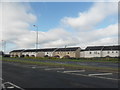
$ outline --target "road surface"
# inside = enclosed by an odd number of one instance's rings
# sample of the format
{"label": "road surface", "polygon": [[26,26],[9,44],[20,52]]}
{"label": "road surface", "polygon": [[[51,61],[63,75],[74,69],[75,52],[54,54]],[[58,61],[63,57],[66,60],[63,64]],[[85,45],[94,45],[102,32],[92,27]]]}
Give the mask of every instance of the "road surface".
{"label": "road surface", "polygon": [[43,66],[29,65],[25,65],[17,63],[4,62],[3,60],[2,67],[2,77],[0,77],[4,86],[6,86],[10,88],[19,88],[21,90],[27,90],[29,88],[118,88],[118,78],[115,76],[118,74],[98,72],[82,70],[70,70],[63,68],[58,68]]}

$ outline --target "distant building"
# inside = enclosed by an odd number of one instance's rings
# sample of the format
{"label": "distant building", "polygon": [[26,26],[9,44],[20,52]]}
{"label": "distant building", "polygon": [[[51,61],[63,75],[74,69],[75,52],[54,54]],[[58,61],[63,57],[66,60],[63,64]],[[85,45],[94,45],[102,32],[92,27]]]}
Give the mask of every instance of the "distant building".
{"label": "distant building", "polygon": [[14,50],[10,52],[10,56],[13,57],[57,57],[62,58],[66,57],[75,58],[86,58],[101,57],[120,57],[120,45],[115,45],[117,46],[89,46],[84,49],[82,49],[79,47],[69,47],[65,48],[67,47],[63,48],[53,48],[37,49],[30,49]]}
{"label": "distant building", "polygon": [[82,57],[86,58],[99,57],[120,57],[120,45],[115,45],[117,46],[90,46],[85,49],[80,51],[81,58]]}
{"label": "distant building", "polygon": [[31,49],[23,50],[25,49],[21,50],[14,50],[10,52],[10,56],[13,57],[58,57],[62,58],[67,56],[70,57],[79,58],[80,56],[80,47],[71,47],[67,48],[53,48],[39,49]]}
{"label": "distant building", "polygon": [[71,48],[60,48],[56,50],[53,54],[55,56],[57,56],[61,58],[66,57],[79,58],[80,56],[80,49],[81,51],[80,47],[73,47]]}
{"label": "distant building", "polygon": [[14,50],[9,53],[10,55],[10,57],[21,57],[22,55],[22,51],[23,53],[24,49],[20,50]]}

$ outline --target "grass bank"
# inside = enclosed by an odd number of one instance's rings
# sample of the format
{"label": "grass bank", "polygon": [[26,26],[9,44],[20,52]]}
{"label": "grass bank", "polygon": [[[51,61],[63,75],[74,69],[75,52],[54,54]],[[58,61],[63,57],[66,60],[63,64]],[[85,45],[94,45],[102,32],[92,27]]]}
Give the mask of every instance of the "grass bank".
{"label": "grass bank", "polygon": [[118,72],[118,69],[111,68],[101,67],[87,66],[80,65],[66,64],[55,63],[49,62],[43,62],[31,61],[17,60],[18,59],[14,60],[3,59],[3,61],[12,62],[24,64],[28,64],[39,65],[45,66],[58,67],[62,67],[72,69],[80,69],[91,70],[95,70],[105,72]]}
{"label": "grass bank", "polygon": [[[76,58],[76,59],[74,58],[73,59],[67,59],[67,58],[60,59],[60,58],[55,58],[55,57],[24,57],[23,59],[34,59],[34,60],[41,60],[42,61],[42,60],[50,60],[50,61],[60,61],[60,62],[68,62],[68,61],[71,61],[72,62],[73,61],[73,62],[101,62],[102,63],[103,62],[103,63],[120,63],[120,61],[119,58]],[[15,58],[15,57],[11,57],[15,59],[21,59],[21,58]],[[7,58],[7,59],[11,59],[11,58]],[[3,58],[4,59],[4,58]],[[6,59],[6,58],[5,59]]]}

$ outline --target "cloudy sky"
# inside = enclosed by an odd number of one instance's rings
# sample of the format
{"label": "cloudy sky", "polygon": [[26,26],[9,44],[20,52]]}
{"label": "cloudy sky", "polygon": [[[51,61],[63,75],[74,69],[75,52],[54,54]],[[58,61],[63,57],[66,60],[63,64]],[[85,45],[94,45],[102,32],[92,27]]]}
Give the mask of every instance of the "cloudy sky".
{"label": "cloudy sky", "polygon": [[65,47],[66,44],[68,46],[66,47],[76,46],[80,46],[78,47],[84,48],[88,46],[111,45],[117,45],[118,43],[118,3],[116,2],[15,2],[4,3],[0,4],[0,16],[1,18],[0,27],[2,27],[0,30],[1,34],[0,41],[1,39],[0,45],[4,44],[5,41],[6,43],[6,52],[8,52],[14,49],[22,49],[35,48],[36,38],[36,32],[37,28],[32,26],[35,25],[38,27],[39,39],[39,48],[61,47]]}

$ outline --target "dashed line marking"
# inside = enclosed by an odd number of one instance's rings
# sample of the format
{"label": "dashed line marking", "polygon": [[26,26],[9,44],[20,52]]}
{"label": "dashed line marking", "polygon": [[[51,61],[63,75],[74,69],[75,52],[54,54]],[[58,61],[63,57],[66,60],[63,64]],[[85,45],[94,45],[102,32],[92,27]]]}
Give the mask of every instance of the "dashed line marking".
{"label": "dashed line marking", "polygon": [[43,69],[46,70],[64,70],[64,68],[45,68],[47,69]]}
{"label": "dashed line marking", "polygon": [[34,69],[37,67],[32,67]]}
{"label": "dashed line marking", "polygon": [[13,85],[10,87],[6,87],[9,88],[14,88],[15,87],[21,89],[19,90],[24,90],[24,89],[10,82],[6,82],[4,83],[3,84],[3,85],[8,84]]}
{"label": "dashed line marking", "polygon": [[[84,75],[84,74],[75,74],[75,73],[71,73],[71,74],[73,74],[73,75],[87,76],[87,77],[96,77],[96,78],[109,79],[109,80],[119,80],[119,79],[115,79],[115,78],[106,78],[106,77],[100,77],[100,76],[89,76],[89,75]],[[69,73],[70,74],[70,73]]]}
{"label": "dashed line marking", "polygon": [[85,72],[85,70],[74,70],[72,71],[63,71],[63,73],[68,73],[79,72]]}
{"label": "dashed line marking", "polygon": [[114,80],[120,80],[120,79],[110,78],[103,77],[97,76],[93,76],[93,77],[105,79]]}
{"label": "dashed line marking", "polygon": [[6,87],[10,89],[14,88],[15,87],[11,86],[10,87]]}
{"label": "dashed line marking", "polygon": [[112,75],[112,73],[99,73],[97,74],[88,74],[88,76],[92,76],[103,75]]}
{"label": "dashed line marking", "polygon": [[[68,72],[65,74],[70,74],[75,75],[88,77],[93,77],[105,79],[112,80],[120,80],[120,79],[110,78],[102,77],[93,75],[91,76],[92,75],[87,75],[83,74],[73,73]],[[63,73],[65,72],[60,72]]]}
{"label": "dashed line marking", "polygon": [[35,67],[38,68],[49,68],[46,66],[37,66],[39,67]]}

